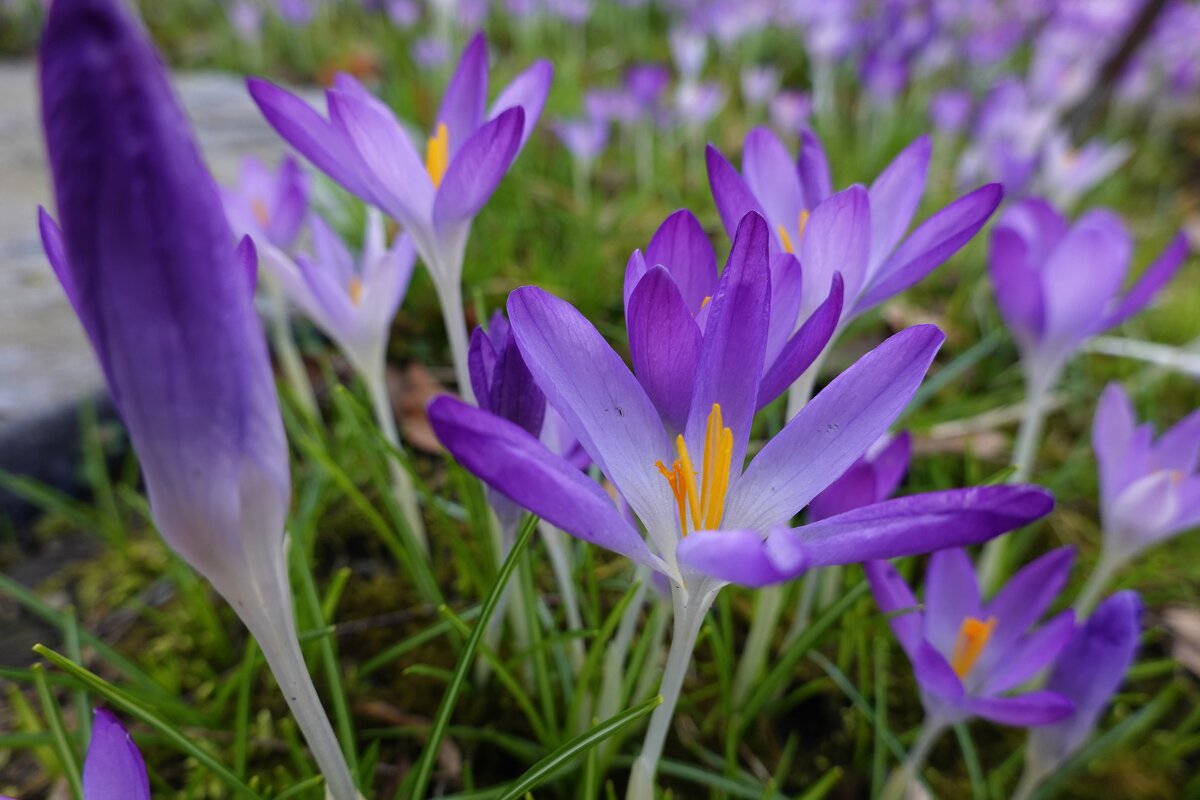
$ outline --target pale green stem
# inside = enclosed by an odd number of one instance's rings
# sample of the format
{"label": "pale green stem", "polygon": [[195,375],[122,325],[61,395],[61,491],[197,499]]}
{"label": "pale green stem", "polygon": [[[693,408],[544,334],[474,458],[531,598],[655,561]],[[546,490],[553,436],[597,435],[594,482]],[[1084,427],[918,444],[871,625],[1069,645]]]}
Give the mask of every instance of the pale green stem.
{"label": "pale green stem", "polygon": [[1088,617],[1115,573],[1125,563],[1122,559],[1110,557],[1109,552],[1104,550],[1101,555],[1087,582],[1073,605],[1077,616],[1077,620],[1081,622]]}
{"label": "pale green stem", "polygon": [[1030,768],[1030,765],[1027,763],[1020,780],[1010,800],[1029,800],[1044,778],[1044,775],[1038,771]]}
{"label": "pale green stem", "polygon": [[[558,588],[569,631],[580,631],[584,628],[578,601],[573,574],[571,542],[562,531],[544,521],[539,521],[539,530],[548,555]],[[585,656],[583,642],[577,638],[570,641],[569,650],[573,668],[577,671],[582,666]]]}
{"label": "pale green stem", "polygon": [[945,729],[945,723],[927,717],[918,735],[917,739],[904,762],[888,781],[881,794],[881,800],[907,800],[918,797],[919,777],[933,745]]}
{"label": "pale green stem", "polygon": [[[638,570],[638,586],[631,601],[624,611],[616,632],[606,649],[596,716],[600,719],[607,719],[620,711],[622,702],[621,689],[626,671],[626,661],[638,620],[641,614],[650,579],[648,570],[643,567]],[[579,720],[580,724],[586,728],[587,720]]]}
{"label": "pale green stem", "polygon": [[319,419],[318,407],[313,389],[302,359],[296,346],[288,319],[286,299],[279,286],[265,275],[262,282],[265,301],[265,313],[273,347],[285,379],[302,410],[312,419]]}
{"label": "pale green stem", "polygon": [[765,666],[774,633],[777,629],[784,603],[785,591],[784,585],[776,585],[763,588],[756,593],[750,627],[735,674],[732,686],[732,700],[735,707],[743,705],[759,678]]}
{"label": "pale green stem", "polygon": [[796,610],[792,623],[784,640],[783,648],[785,649],[795,642],[808,626],[811,619],[816,598],[820,574],[820,570],[812,570],[805,574],[801,580],[800,592]]}
{"label": "pale green stem", "polygon": [[843,583],[844,568],[840,564],[821,568],[818,572],[819,578],[818,609],[824,609],[832,605],[838,599]]}
{"label": "pale green stem", "polygon": [[654,800],[654,785],[657,769],[699,633],[708,611],[720,589],[720,585],[713,586],[701,580],[691,591],[673,586],[674,623],[673,636],[659,691],[664,702],[652,713],[641,752],[632,766],[626,800]]}
{"label": "pale green stem", "polygon": [[576,207],[580,210],[588,210],[591,205],[591,181],[593,164],[589,159],[573,158],[573,194]]}
{"label": "pale green stem", "polygon": [[[398,459],[389,454],[388,460],[394,495],[416,544],[422,553],[428,555],[429,550],[426,532],[416,495],[416,490],[411,476]],[[361,373],[368,390],[377,424],[386,441],[395,449],[403,451],[386,382],[386,375],[382,354],[378,360],[378,365],[370,370],[370,375],[365,371]]]}
{"label": "pale green stem", "polygon": [[[442,280],[434,281],[450,346],[459,396],[465,401],[472,404],[475,400],[468,370],[468,344],[466,319],[464,314],[461,281],[456,278],[453,282]],[[453,275],[462,273],[460,268]]]}

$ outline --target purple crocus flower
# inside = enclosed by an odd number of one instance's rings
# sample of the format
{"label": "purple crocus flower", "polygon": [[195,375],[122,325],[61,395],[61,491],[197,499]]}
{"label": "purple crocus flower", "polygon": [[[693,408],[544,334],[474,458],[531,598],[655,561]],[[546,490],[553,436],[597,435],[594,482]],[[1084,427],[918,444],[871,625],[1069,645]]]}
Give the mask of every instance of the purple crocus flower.
{"label": "purple crocus flower", "polygon": [[843,278],[845,296],[841,325],[917,282],[960,249],[981,228],[1002,198],[998,185],[983,186],[941,209],[905,237],[925,187],[931,150],[930,139],[921,136],[901,153],[868,188],[856,185],[835,194],[824,149],[814,133],[803,131],[799,161],[794,164],[780,140],[767,128],[755,128],[746,137],[741,174],[710,144],[707,154],[710,188],[725,228],[730,232],[748,210],[763,214],[772,230],[771,251],[795,253],[803,268],[803,291],[797,319],[803,322],[829,293],[835,271]]}
{"label": "purple crocus flower", "polygon": [[626,68],[624,75],[624,86],[630,97],[636,103],[640,116],[648,116],[658,104],[663,93],[670,81],[670,72],[665,65],[657,63],[638,63]]}
{"label": "purple crocus flower", "polygon": [[417,38],[413,43],[411,53],[414,63],[423,69],[434,70],[441,68],[449,62],[452,55],[451,46],[441,37],[434,35],[428,35]]}
{"label": "purple crocus flower", "polygon": [[97,354],[112,397],[137,452],[155,521],[165,541],[225,597],[257,638],[337,800],[354,800],[355,789],[298,648],[284,549],[284,527],[291,493],[287,448],[267,348],[253,302],[256,257],[248,238],[235,250],[216,184],[206,169],[167,74],[144,29],[121,0],[56,0],[50,11],[40,48],[43,124],[62,229],[42,210],[40,222],[46,253]]}
{"label": "purple crocus flower", "polygon": [[1037,184],[1055,205],[1066,208],[1074,205],[1081,196],[1115,172],[1132,155],[1132,148],[1124,142],[1109,144],[1095,138],[1076,148],[1065,131],[1056,131],[1048,136],[1043,146]]}
{"label": "purple crocus flower", "polygon": [[707,35],[682,25],[671,30],[668,37],[669,47],[673,60],[682,80],[686,83],[696,82],[703,70],[708,51]]}
{"label": "purple crocus flower", "polygon": [[964,90],[948,89],[937,93],[931,99],[929,105],[929,117],[938,132],[948,135],[956,135],[965,129],[969,121],[973,106],[973,99],[969,91]]}
{"label": "purple crocus flower", "polygon": [[250,156],[243,160],[236,186],[222,188],[222,197],[227,219],[236,236],[250,236],[260,245],[266,243],[285,251],[290,250],[298,237],[308,208],[310,187],[309,176],[292,156],[286,157],[274,173],[257,158]]}
{"label": "purple crocus flower", "polygon": [[1127,293],[1120,292],[1128,271],[1134,243],[1120,217],[1107,210],[1091,210],[1072,224],[1047,201],[1031,198],[1009,206],[1002,215],[990,239],[989,274],[1001,314],[1017,342],[1029,392],[1047,392],[1053,387],[1063,366],[1086,339],[1122,322],[1143,309],[1172,277],[1185,258],[1189,249],[1183,234],[1178,234]]}
{"label": "purple crocus flower", "polygon": [[[676,628],[661,691],[667,700],[654,714],[626,796],[638,800],[651,797],[653,777],[696,636],[715,595],[728,581],[757,586],[788,580],[815,566],[852,563],[980,541],[1045,513],[1050,501],[1043,491],[1027,487],[990,487],[921,495],[878,504],[793,530],[789,520],[883,434],[914,392],[943,338],[934,326],[916,326],[893,336],[832,382],[743,468],[751,424],[757,406],[769,332],[770,264],[768,227],[760,215],[749,214],[739,229],[730,258],[709,304],[707,321],[698,349],[681,357],[672,339],[650,337],[648,327],[676,317],[653,313],[628,315],[629,339],[660,343],[649,358],[663,377],[678,365],[674,390],[687,399],[687,416],[677,436],[646,388],[649,380],[634,375],[594,328],[572,306],[531,286],[514,291],[507,304],[514,337],[537,384],[647,530],[645,540],[597,485],[523,429],[449,397],[437,398],[428,409],[433,428],[452,454],[490,486],[564,530],[662,572],[670,579]],[[658,308],[660,296],[672,297],[666,267],[654,267],[629,302]],[[679,398],[664,396],[666,405],[674,408]]]}
{"label": "purple crocus flower", "polygon": [[143,758],[127,731],[115,715],[105,709],[95,709],[91,737],[84,761],[82,779],[83,800],[151,800],[148,776]]}
{"label": "purple crocus flower", "polygon": [[878,440],[845,472],[812,500],[808,506],[807,515],[809,522],[817,522],[836,515],[886,500],[897,490],[908,469],[912,446],[911,434],[904,432],[896,435],[885,435]]}
{"label": "purple crocus flower", "polygon": [[882,560],[864,565],[878,608],[889,617],[889,624],[912,663],[927,716],[927,728],[937,729],[979,716],[1004,725],[1035,726],[1061,721],[1074,710],[1071,701],[1056,691],[1038,690],[1015,694],[1011,692],[1052,664],[1074,633],[1074,612],[1068,609],[1030,631],[1066,583],[1074,554],[1070,548],[1061,548],[1044,555],[1017,572],[999,592],[985,603],[970,559],[962,549],[942,550],[931,555],[925,579],[925,598],[921,606],[893,566]]}
{"label": "purple crocus flower", "polygon": [[1132,665],[1137,651],[1143,603],[1135,591],[1123,591],[1110,596],[1098,606],[1086,623],[1076,628],[1075,633],[1055,661],[1046,684],[1046,689],[1064,696],[1074,704],[1074,711],[1061,721],[1031,729],[1027,745],[1025,773],[1015,797],[1027,797],[1038,784],[1052,773],[1084,745],[1094,730],[1101,715]]}
{"label": "purple crocus flower", "polygon": [[767,66],[750,66],[742,69],[739,76],[740,87],[743,100],[749,107],[760,107],[766,105],[777,93],[780,82],[780,76],[778,70]]}
{"label": "purple crocus flower", "polygon": [[485,113],[488,84],[487,42],[481,33],[469,42],[445,93],[423,160],[391,110],[349,75],[338,75],[326,95],[330,119],[325,119],[296,96],[262,79],[250,79],[248,88],[269,122],[286,141],[342,186],[397,219],[408,233],[433,279],[446,321],[461,393],[470,394],[466,362],[466,327],[463,319],[461,276],[466,245],[473,217],[482,209],[532,132],[544,105],[553,73],[549,62],[539,61],[515,79]]}
{"label": "purple crocus flower", "polygon": [[769,102],[769,115],[771,124],[777,132],[790,137],[797,135],[806,125],[812,112],[812,101],[811,96],[804,92],[784,90],[774,95]]}
{"label": "purple crocus flower", "polygon": [[674,100],[674,113],[683,126],[694,131],[701,131],[725,105],[728,99],[728,90],[718,82],[693,82],[685,81],[676,88]]}
{"label": "purple crocus flower", "polygon": [[605,119],[589,116],[584,118],[556,120],[552,122],[551,129],[570,153],[575,161],[589,168],[607,147],[610,134],[610,125]]}
{"label": "purple crocus flower", "polygon": [[1143,551],[1200,524],[1200,411],[1195,411],[1156,438],[1150,423],[1139,425],[1129,399],[1119,384],[1113,382],[1103,391],[1094,418],[1092,440],[1100,478],[1100,497],[1103,537],[1101,558],[1077,604],[1084,611],[1090,608],[1114,573]]}

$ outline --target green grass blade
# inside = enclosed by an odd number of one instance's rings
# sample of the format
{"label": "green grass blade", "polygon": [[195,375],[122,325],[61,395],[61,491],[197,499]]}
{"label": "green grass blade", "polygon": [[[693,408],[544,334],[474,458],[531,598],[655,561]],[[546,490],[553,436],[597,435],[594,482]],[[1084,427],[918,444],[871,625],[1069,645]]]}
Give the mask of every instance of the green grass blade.
{"label": "green grass blade", "polygon": [[33,674],[36,688],[44,717],[52,735],[52,745],[72,795],[77,800],[82,799],[82,786],[78,758],[71,745],[70,735],[66,729],[56,700],[46,680],[43,666],[39,664],[33,667]]}

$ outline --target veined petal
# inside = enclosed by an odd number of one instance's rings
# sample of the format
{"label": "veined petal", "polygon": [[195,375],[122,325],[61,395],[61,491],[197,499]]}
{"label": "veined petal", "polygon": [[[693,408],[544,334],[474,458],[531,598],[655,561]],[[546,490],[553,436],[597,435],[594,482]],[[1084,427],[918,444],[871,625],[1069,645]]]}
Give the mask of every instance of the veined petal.
{"label": "veined petal", "polygon": [[798,174],[786,149],[775,134],[769,128],[757,127],[750,131],[745,140],[743,159],[743,172],[745,183],[764,209],[771,226],[783,225],[790,231],[800,217],[800,212],[810,205],[805,202]]}
{"label": "veined petal", "polygon": [[874,275],[851,314],[857,315],[913,285],[956,253],[981,229],[998,205],[1004,194],[999,184],[988,184],[954,201],[933,215],[914,230],[886,260]]}
{"label": "veined petal", "polygon": [[980,589],[971,561],[964,550],[955,548],[934,552],[930,558],[925,577],[925,592],[924,637],[944,655],[949,655],[953,650],[960,627],[966,617],[979,617],[981,601]]}
{"label": "veined petal", "polygon": [[1049,724],[1062,720],[1073,712],[1074,704],[1060,693],[1049,691],[1035,691],[1019,695],[1007,697],[969,697],[964,702],[964,708],[971,714],[1000,724],[1019,727],[1031,727]]}
{"label": "veined petal", "polygon": [[473,393],[480,408],[486,411],[492,411],[489,403],[490,389],[493,381],[496,359],[496,352],[489,336],[481,327],[477,327],[471,332],[468,351],[468,367]]}
{"label": "veined petal", "polygon": [[519,426],[535,438],[540,435],[543,425],[546,407],[545,397],[534,381],[515,342],[510,337],[497,353],[494,374],[488,404],[493,413]]}
{"label": "veined petal", "polygon": [[665,552],[667,542],[678,537],[675,502],[667,483],[655,468],[656,461],[673,462],[675,452],[653,404],[626,365],[591,324],[573,306],[535,287],[523,287],[510,294],[508,304],[510,324],[528,367],[552,406],[560,413],[592,459],[611,480]]}
{"label": "veined petal", "polygon": [[526,431],[507,421],[448,396],[433,399],[428,408],[430,421],[439,439],[460,463],[494,489],[556,526],[583,540],[618,553],[654,569],[662,569],[662,561],[652,554],[636,530],[625,521],[611,500],[598,485],[579,470],[551,451]]}
{"label": "veined petal", "polygon": [[478,32],[467,45],[443,96],[437,119],[437,125],[446,124],[449,135],[449,152],[452,159],[479,127],[482,121],[488,92],[488,51],[486,37]]}
{"label": "veined petal", "polygon": [[706,162],[711,192],[720,217],[728,235],[733,236],[746,213],[754,212],[766,216],[761,205],[751,192],[742,177],[715,147],[709,143],[706,149]]}
{"label": "veined petal", "polygon": [[1172,240],[1156,260],[1146,269],[1138,280],[1120,302],[1117,308],[1107,315],[1099,329],[1103,330],[1116,326],[1146,307],[1157,293],[1172,279],[1190,252],[1186,236],[1180,232]]}
{"label": "veined petal", "polygon": [[787,529],[779,529],[766,535],[756,531],[742,530],[696,531],[681,540],[677,548],[677,557],[680,565],[718,580],[751,587],[759,587],[781,582],[805,570],[806,555]]}
{"label": "veined petal", "polygon": [[702,346],[702,336],[674,280],[665,267],[656,265],[640,280],[630,299],[627,319],[630,353],[635,374],[669,428],[677,433],[685,430]]}
{"label": "veined petal", "polygon": [[95,709],[91,739],[83,766],[82,778],[84,795],[87,800],[150,800],[150,788],[144,760],[129,734],[114,715],[103,709]]}
{"label": "veined petal", "polygon": [[825,349],[836,330],[843,306],[843,281],[840,273],[835,272],[828,295],[787,342],[774,360],[769,362],[760,386],[757,406],[761,409],[787,390],[816,360]]}
{"label": "veined petal", "polygon": [[868,276],[873,275],[906,232],[920,202],[926,183],[932,147],[929,136],[921,136],[902,151],[873,182],[869,189],[872,228]]}
{"label": "veined petal", "polygon": [[488,200],[511,165],[516,155],[524,123],[524,111],[518,107],[506,111],[479,129],[464,145],[451,162],[436,195],[433,210],[433,221],[438,230],[443,230],[452,225],[473,218]]}
{"label": "veined petal", "polygon": [[945,336],[933,325],[915,326],[892,336],[835,379],[809,403],[760,452],[737,483],[732,487],[726,508],[727,525],[764,529],[786,522],[857,459],[883,433],[908,402],[926,372]]}
{"label": "veined petal", "polygon": [[669,216],[655,232],[645,251],[646,267],[662,265],[671,273],[691,315],[697,314],[706,300],[715,293],[718,279],[716,257],[711,244],[695,216],[688,209],[680,209]]}
{"label": "veined petal", "polygon": [[493,119],[510,108],[521,107],[524,112],[524,126],[518,146],[518,152],[528,140],[541,116],[553,78],[553,67],[549,61],[539,60],[515,78],[501,93],[488,112],[488,119]]}
{"label": "veined petal", "polygon": [[758,398],[770,315],[769,234],[765,220],[757,214],[747,214],[739,226],[729,258],[711,302],[686,425],[686,439],[693,452],[702,453],[705,432],[712,406],[719,403],[726,426],[733,432],[732,466],[735,473],[743,462]]}
{"label": "veined petal", "polygon": [[871,212],[867,192],[863,187],[856,185],[833,195],[813,210],[799,246],[799,258],[803,271],[803,290],[801,317],[807,317],[829,295],[834,273],[840,273],[845,283],[845,294],[851,301],[845,304],[851,309],[864,286],[870,248]]}

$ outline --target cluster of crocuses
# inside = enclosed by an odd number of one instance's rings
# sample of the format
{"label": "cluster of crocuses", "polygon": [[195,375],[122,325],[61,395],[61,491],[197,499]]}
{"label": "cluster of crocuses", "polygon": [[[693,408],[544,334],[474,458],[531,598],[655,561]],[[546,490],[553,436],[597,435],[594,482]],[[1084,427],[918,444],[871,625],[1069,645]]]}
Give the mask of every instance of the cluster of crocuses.
{"label": "cluster of crocuses", "polygon": [[[531,134],[550,90],[551,66],[536,62],[488,104],[487,42],[473,37],[452,77],[422,152],[390,109],[347,75],[326,92],[327,117],[268,81],[251,80],[250,91],[270,123],[305,159],[370,206],[362,253],[357,259],[321,217],[310,217],[311,257],[296,247],[308,202],[299,163],[287,160],[277,174],[249,161],[239,187],[222,195],[205,168],[152,43],[122,0],[55,0],[40,49],[43,114],[59,218],[40,215],[46,254],[95,349],[116,406],[138,452],[155,521],[167,543],[211,582],[256,637],[335,800],[354,800],[358,791],[300,654],[285,557],[290,481],[286,441],[268,351],[254,302],[260,260],[288,297],[335,341],[368,388],[384,435],[398,445],[382,375],[389,328],[417,258],[430,270],[443,310],[461,397],[439,396],[427,412],[446,449],[486,484],[499,523],[509,535],[524,508],[561,531],[628,558],[668,587],[675,628],[654,710],[625,797],[652,800],[658,764],[698,636],[717,594],[730,584],[769,588],[816,569],[864,563],[873,593],[914,666],[928,720],[896,785],[916,777],[924,754],[943,727],[974,716],[1032,728],[1024,789],[1030,790],[1084,742],[1135,654],[1141,602],[1128,591],[1106,599],[1083,621],[1111,572],[1141,549],[1200,520],[1196,472],[1200,427],[1195,415],[1155,440],[1117,387],[1107,391],[1096,421],[1106,543],[1102,566],[1080,606],[1037,624],[1066,582],[1071,552],[1056,549],[1027,565],[987,600],[964,548],[998,537],[1048,514],[1054,501],[1041,487],[1017,484],[952,489],[888,499],[905,473],[909,439],[887,433],[918,388],[944,339],[936,325],[917,325],[895,333],[813,394],[823,357],[845,323],[919,281],[965,246],[1002,200],[999,186],[978,187],[913,226],[929,169],[930,141],[914,141],[869,185],[836,189],[820,141],[806,131],[797,160],[766,128],[747,136],[740,173],[715,147],[706,152],[714,206],[732,246],[723,270],[697,217],[685,209],[671,215],[625,265],[624,310],[632,368],[571,304],[531,285],[514,291],[487,329],[466,337],[460,272],[471,225]],[[1021,347],[1034,410],[1081,341],[1139,311],[1179,265],[1187,248],[1177,241],[1126,296],[1117,295],[1129,263],[1129,237],[1113,215],[1093,211],[1072,225],[1042,202],[1008,207],[992,238],[992,271],[999,303]],[[100,713],[83,780],[88,800],[148,795],[145,767],[116,720]],[[920,605],[888,559],[932,552]],[[758,412],[786,393],[789,420],[770,440],[751,446]],[[398,464],[397,487],[419,537],[420,504]],[[1000,577],[1009,570],[1003,550],[992,550],[983,565]],[[612,485],[619,502],[585,469],[591,464]],[[404,230],[389,244],[385,214]]]}

